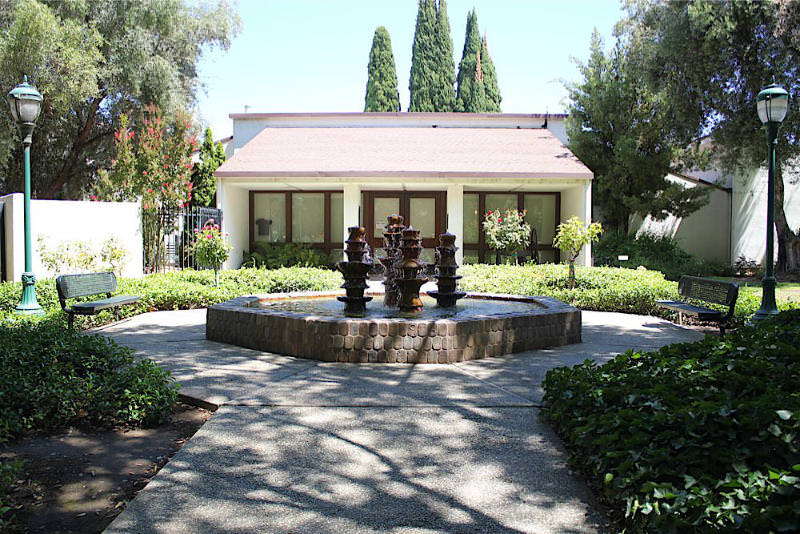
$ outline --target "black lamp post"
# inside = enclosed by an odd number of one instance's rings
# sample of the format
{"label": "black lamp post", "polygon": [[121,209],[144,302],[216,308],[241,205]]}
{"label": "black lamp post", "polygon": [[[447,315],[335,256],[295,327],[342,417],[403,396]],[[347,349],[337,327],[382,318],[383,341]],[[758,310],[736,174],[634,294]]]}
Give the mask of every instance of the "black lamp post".
{"label": "black lamp post", "polygon": [[26,75],[23,82],[10,91],[7,98],[14,121],[19,125],[23,135],[24,159],[24,210],[25,270],[22,275],[23,291],[21,301],[16,310],[19,314],[30,315],[39,315],[44,313],[37,301],[35,291],[35,277],[32,271],[32,256],[30,210],[30,193],[31,189],[30,166],[30,148],[32,141],[32,134],[35,123],[40,113],[43,98],[36,88],[28,83]]}
{"label": "black lamp post", "polygon": [[774,231],[775,159],[778,128],[787,115],[789,94],[780,86],[773,84],[764,88],[757,96],[757,109],[760,120],[766,125],[768,148],[768,170],[767,215],[765,273],[762,283],[762,302],[760,307],[751,320],[755,322],[779,313],[775,296],[776,281],[773,268],[774,258]]}

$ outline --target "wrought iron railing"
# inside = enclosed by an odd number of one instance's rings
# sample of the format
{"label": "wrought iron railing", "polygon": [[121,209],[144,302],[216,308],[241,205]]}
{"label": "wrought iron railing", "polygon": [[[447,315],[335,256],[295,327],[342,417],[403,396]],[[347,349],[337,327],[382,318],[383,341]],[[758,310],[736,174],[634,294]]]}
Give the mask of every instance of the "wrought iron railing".
{"label": "wrought iron railing", "polygon": [[193,207],[189,208],[162,208],[155,210],[142,210],[143,266],[145,273],[161,272],[195,267],[196,263],[190,247],[194,239],[195,230],[199,230],[211,219],[221,226],[222,220],[222,210],[214,208]]}

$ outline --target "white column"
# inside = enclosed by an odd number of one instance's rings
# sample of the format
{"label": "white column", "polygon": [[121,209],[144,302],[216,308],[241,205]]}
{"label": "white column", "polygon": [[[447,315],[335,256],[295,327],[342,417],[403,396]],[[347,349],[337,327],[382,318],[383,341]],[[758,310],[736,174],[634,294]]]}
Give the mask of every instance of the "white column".
{"label": "white column", "polygon": [[[351,226],[357,226],[363,223],[364,217],[361,207],[361,189],[359,184],[343,184],[343,214],[344,228],[340,229],[343,236],[343,241],[347,239],[348,235],[347,228]],[[335,232],[336,228],[331,230]]]}
{"label": "white column", "polygon": [[463,185],[459,184],[449,184],[446,191],[447,195],[446,207],[447,219],[446,224],[448,232],[456,235],[456,239],[455,243],[458,248],[456,255],[456,260],[458,264],[463,264]]}
{"label": "white column", "polygon": [[[581,217],[588,226],[592,221],[592,207],[591,186],[591,182],[587,181],[582,188],[583,198],[583,213]],[[576,263],[586,266],[592,266],[593,262],[592,255],[592,244],[587,244],[582,251]]]}

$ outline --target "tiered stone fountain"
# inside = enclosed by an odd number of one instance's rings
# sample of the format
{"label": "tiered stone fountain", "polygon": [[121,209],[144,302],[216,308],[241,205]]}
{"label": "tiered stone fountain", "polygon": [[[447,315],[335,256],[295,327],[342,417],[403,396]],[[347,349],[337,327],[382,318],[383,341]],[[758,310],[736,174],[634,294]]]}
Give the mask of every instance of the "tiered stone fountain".
{"label": "tiered stone fountain", "polygon": [[276,353],[322,361],[408,363],[449,363],[581,342],[581,311],[552,298],[493,294],[466,294],[458,289],[455,236],[448,233],[440,234],[436,266],[438,290],[421,297],[420,288],[427,279],[420,274],[425,266],[419,259],[422,248],[419,230],[403,227],[403,218],[393,215],[388,218],[384,234],[385,257],[379,259],[386,269],[384,305],[366,305],[373,297],[365,295],[367,274],[373,266],[363,226],[350,227],[345,252],[347,259],[336,264],[345,279],[343,296],[338,292],[279,294],[240,297],[209,307],[207,312],[206,335],[208,339]]}
{"label": "tiered stone fountain", "polygon": [[424,306],[420,297],[420,288],[429,279],[419,275],[424,266],[418,259],[422,250],[420,232],[411,226],[402,231],[401,258],[394,266],[395,273],[395,282],[399,291],[399,298],[398,307],[402,312],[413,313],[421,311]]}
{"label": "tiered stone fountain", "polygon": [[372,297],[365,297],[364,292],[368,286],[366,280],[367,274],[374,264],[368,256],[367,243],[365,237],[366,231],[364,227],[354,226],[348,228],[349,236],[346,242],[345,254],[347,255],[347,261],[341,261],[336,264],[337,268],[342,274],[345,280],[341,287],[345,289],[347,295],[336,297],[339,301],[345,303],[345,313],[350,316],[360,316],[366,312],[366,303],[372,300]]}
{"label": "tiered stone fountain", "polygon": [[398,215],[390,215],[387,219],[387,223],[384,234],[384,250],[386,255],[378,259],[384,267],[385,277],[384,284],[385,288],[384,297],[384,306],[392,308],[397,306],[398,302],[399,290],[396,283],[396,272],[393,266],[401,259],[400,248],[402,235],[401,232],[406,228],[403,224],[403,217]]}
{"label": "tiered stone fountain", "polygon": [[439,235],[439,244],[437,251],[436,275],[438,291],[429,291],[428,294],[432,297],[436,299],[438,305],[442,307],[454,307],[458,300],[466,296],[466,293],[462,291],[456,291],[457,281],[462,277],[456,274],[458,267],[455,257],[456,252],[458,249],[455,244],[456,235],[449,233],[445,233]]}

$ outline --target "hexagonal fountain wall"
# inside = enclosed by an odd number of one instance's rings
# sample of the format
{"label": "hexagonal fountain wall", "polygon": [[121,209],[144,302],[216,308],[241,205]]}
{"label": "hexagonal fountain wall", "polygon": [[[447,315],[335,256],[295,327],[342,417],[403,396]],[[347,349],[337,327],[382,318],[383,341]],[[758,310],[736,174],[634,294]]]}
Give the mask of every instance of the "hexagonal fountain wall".
{"label": "hexagonal fountain wall", "polygon": [[207,312],[206,339],[254,349],[309,359],[333,362],[426,363],[450,363],[581,342],[581,311],[549,297],[529,297],[495,294],[469,294],[454,308],[438,308],[430,297],[424,296],[426,306],[420,314],[404,314],[395,309],[377,305],[369,307],[364,317],[346,317],[337,298],[342,292],[269,295],[264,297],[241,297],[210,307]]}

